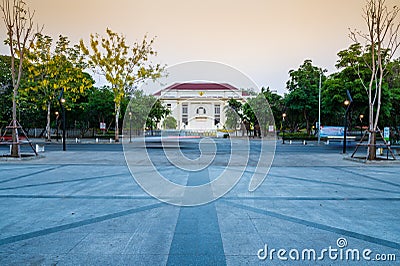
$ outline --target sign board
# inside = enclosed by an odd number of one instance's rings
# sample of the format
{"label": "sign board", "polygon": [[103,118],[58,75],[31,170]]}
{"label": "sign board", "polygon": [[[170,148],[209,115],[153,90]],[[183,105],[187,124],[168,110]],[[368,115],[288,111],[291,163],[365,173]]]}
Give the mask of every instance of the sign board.
{"label": "sign board", "polygon": [[321,137],[336,136],[344,136],[344,127],[336,126],[321,126],[321,131],[320,135]]}
{"label": "sign board", "polygon": [[100,129],[102,130],[106,130],[106,123],[102,122],[100,122]]}
{"label": "sign board", "polygon": [[389,141],[390,139],[390,128],[388,127],[384,127],[384,137],[385,141]]}

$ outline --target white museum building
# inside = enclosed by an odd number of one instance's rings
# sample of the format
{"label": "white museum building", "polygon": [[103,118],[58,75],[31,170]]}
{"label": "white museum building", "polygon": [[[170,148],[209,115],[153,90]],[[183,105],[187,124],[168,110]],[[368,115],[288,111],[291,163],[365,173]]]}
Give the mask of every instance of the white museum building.
{"label": "white museum building", "polygon": [[181,129],[201,131],[215,130],[222,129],[226,120],[224,108],[228,105],[228,100],[232,98],[244,103],[250,95],[245,91],[239,89],[225,83],[177,83],[158,91],[153,95],[160,100],[163,105],[168,107],[171,111],[170,116],[174,117],[177,122],[177,128]]}

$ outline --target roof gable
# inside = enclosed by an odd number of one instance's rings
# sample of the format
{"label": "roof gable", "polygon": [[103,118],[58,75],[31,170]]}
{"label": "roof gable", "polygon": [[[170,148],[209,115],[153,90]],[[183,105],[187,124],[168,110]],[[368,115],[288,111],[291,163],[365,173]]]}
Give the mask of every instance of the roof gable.
{"label": "roof gable", "polygon": [[[154,93],[153,95],[158,96],[160,96],[162,91],[169,91],[173,90],[182,91],[197,91],[195,90],[204,91],[222,91],[226,90],[233,91],[239,91],[239,89],[229,84],[225,83],[176,83],[174,84],[169,86]],[[248,95],[246,92],[242,92],[243,97]]]}

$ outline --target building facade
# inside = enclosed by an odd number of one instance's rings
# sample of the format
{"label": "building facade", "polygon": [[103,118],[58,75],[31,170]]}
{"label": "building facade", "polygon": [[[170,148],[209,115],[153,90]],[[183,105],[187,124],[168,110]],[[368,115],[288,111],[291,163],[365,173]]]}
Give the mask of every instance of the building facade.
{"label": "building facade", "polygon": [[222,129],[226,120],[224,108],[228,105],[228,101],[232,98],[242,102],[249,96],[247,92],[234,87],[228,84],[208,83],[177,83],[163,89],[153,94],[161,101],[163,105],[168,107],[172,111],[170,116],[174,117],[177,122],[177,129],[181,129],[201,131],[214,130]]}

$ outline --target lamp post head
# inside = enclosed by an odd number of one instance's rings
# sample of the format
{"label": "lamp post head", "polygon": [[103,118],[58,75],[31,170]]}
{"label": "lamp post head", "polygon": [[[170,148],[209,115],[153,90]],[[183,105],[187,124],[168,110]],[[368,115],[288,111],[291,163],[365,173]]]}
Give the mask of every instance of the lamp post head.
{"label": "lamp post head", "polygon": [[363,114],[360,114],[359,118],[360,116],[360,120],[361,120],[365,117],[364,116]]}
{"label": "lamp post head", "polygon": [[347,106],[351,103],[350,102],[349,100],[345,100],[344,103],[345,106]]}
{"label": "lamp post head", "polygon": [[55,115],[58,116],[59,114],[58,110],[57,112],[56,110]]}
{"label": "lamp post head", "polygon": [[282,119],[285,120],[285,119],[287,115],[288,114],[284,113],[282,115]]}
{"label": "lamp post head", "polygon": [[61,103],[65,103],[66,100],[63,98],[60,99]]}

